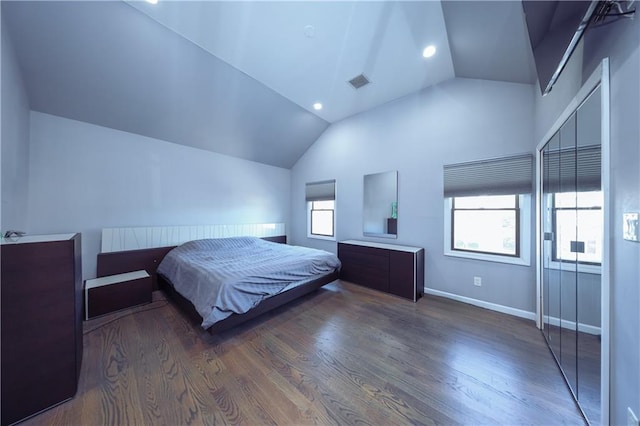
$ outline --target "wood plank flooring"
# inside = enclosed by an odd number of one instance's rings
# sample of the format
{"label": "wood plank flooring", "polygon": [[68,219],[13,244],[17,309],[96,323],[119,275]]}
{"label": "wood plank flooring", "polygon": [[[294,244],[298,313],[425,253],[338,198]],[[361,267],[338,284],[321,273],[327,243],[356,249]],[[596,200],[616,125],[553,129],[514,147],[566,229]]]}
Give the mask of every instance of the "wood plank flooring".
{"label": "wood plank flooring", "polygon": [[24,425],[197,424],[354,424],[390,425],[413,424],[585,424],[542,337],[533,322],[429,295],[414,303],[339,280],[310,295],[220,335],[211,336],[186,319],[174,305],[158,299],[150,305],[85,322],[84,357],[77,397],[26,421]]}

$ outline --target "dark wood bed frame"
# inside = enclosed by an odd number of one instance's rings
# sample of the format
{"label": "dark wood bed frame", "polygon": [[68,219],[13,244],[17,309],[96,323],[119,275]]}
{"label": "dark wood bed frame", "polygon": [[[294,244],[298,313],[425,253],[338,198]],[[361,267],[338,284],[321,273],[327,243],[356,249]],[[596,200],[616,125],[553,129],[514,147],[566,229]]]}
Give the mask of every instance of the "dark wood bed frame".
{"label": "dark wood bed frame", "polygon": [[[338,279],[338,272],[333,273],[265,299],[254,308],[243,314],[233,314],[223,320],[217,322],[207,329],[210,333],[218,333],[227,330],[270,311],[312,292],[317,290],[323,286]],[[193,321],[201,324],[203,320],[191,302],[176,291],[171,283],[166,280],[162,276],[158,275],[158,281],[161,287],[172,301]]]}
{"label": "dark wood bed frame", "polygon": [[[200,325],[203,320],[196,310],[192,303],[181,295],[174,289],[173,285],[157,273],[157,267],[167,253],[176,246],[164,247],[105,253],[98,254],[97,263],[97,276],[101,277],[140,270],[146,270],[152,278],[154,290],[162,289],[167,295],[193,321],[197,321]],[[340,274],[336,271],[327,275],[266,299],[254,308],[243,314],[233,314],[227,318],[216,323],[206,330],[212,333],[216,333],[229,329],[301,297],[316,290],[325,285],[338,279]],[[286,244],[286,236],[262,238],[269,241]]]}

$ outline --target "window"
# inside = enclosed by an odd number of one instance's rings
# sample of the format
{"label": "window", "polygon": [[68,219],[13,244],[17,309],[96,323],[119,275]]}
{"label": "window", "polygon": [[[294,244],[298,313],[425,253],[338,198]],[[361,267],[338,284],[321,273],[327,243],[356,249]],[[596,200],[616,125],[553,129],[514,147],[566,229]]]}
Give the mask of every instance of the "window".
{"label": "window", "polygon": [[307,217],[308,231],[307,236],[311,238],[328,239],[335,240],[335,179],[329,181],[315,182],[306,184],[305,192],[307,207]]}
{"label": "window", "polygon": [[498,195],[491,196],[456,197],[452,199],[451,218],[451,249],[456,250],[519,257],[519,201],[517,195]]}
{"label": "window", "polygon": [[566,192],[553,194],[553,227],[554,233],[553,256],[554,261],[579,263],[599,265],[602,259],[603,241],[603,215],[602,211],[603,195],[601,191],[591,191],[589,192]]}
{"label": "window", "polygon": [[334,237],[334,212],[335,200],[331,200],[327,201],[310,201],[310,235]]}
{"label": "window", "polygon": [[521,265],[530,265],[532,217],[531,212],[531,197],[533,186],[533,158],[529,153],[515,156],[446,165],[443,169],[443,183],[445,207],[444,255]]}

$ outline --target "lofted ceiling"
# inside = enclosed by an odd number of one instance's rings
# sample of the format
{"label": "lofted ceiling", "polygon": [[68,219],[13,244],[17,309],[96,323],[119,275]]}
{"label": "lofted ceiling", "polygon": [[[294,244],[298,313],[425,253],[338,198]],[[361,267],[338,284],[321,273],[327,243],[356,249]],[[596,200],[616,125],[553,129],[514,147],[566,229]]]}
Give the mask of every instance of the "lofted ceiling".
{"label": "lofted ceiling", "polygon": [[[143,1],[127,2],[119,1],[2,1],[2,20],[9,30],[32,109],[43,112],[289,169],[329,124],[454,77],[475,78],[533,84],[537,79],[520,1],[282,1],[160,1],[154,5]],[[371,83],[357,90],[347,82],[362,73]],[[437,48],[435,56],[425,59],[421,52],[429,44]],[[312,108],[315,102],[322,102],[322,110]]]}

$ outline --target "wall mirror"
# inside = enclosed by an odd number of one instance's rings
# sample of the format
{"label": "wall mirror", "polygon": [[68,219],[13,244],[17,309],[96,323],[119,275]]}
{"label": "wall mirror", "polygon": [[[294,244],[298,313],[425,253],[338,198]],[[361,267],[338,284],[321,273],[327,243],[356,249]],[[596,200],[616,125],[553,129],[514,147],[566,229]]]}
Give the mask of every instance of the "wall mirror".
{"label": "wall mirror", "polygon": [[363,185],[363,234],[366,236],[371,236],[387,238],[397,238],[397,223],[398,219],[397,206],[397,171],[390,171],[386,172],[365,175]]}

